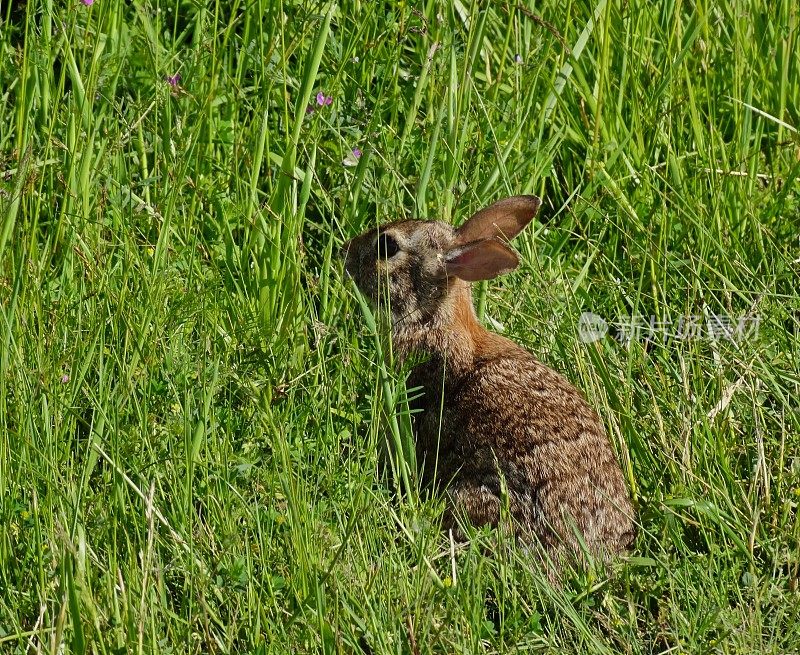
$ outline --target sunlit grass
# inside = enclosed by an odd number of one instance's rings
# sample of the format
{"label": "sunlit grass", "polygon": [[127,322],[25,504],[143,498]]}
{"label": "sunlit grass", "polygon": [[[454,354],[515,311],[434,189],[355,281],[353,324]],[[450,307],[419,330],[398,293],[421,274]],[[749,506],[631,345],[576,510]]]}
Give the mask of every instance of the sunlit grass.
{"label": "sunlit grass", "polygon": [[[794,652],[799,646],[800,503],[800,196],[800,12],[794,3],[548,2],[543,4],[281,5],[273,3],[35,2],[0,5],[0,522],[0,652],[244,652],[487,653],[532,650],[581,653]],[[640,530],[632,555],[608,571],[591,571],[555,589],[506,535],[483,531],[467,546],[453,545],[438,527],[442,503],[414,491],[414,470],[392,476],[408,434],[401,373],[383,364],[375,334],[336,261],[340,243],[377,222],[403,217],[435,217],[457,222],[496,198],[531,192],[544,198],[540,224],[516,242],[525,264],[512,276],[475,290],[481,316],[577,383],[603,417],[638,507]],[[613,339],[582,343],[578,330],[583,311],[616,323],[655,320],[654,339]],[[707,323],[716,316],[757,318],[757,329],[742,339],[708,339]],[[691,317],[705,330],[689,339],[659,337]]]}

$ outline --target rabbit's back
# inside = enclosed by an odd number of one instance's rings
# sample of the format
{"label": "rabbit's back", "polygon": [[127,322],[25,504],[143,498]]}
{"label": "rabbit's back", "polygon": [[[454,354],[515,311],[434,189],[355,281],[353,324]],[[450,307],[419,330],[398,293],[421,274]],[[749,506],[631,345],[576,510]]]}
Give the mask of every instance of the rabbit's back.
{"label": "rabbit's back", "polygon": [[444,375],[444,365],[432,359],[413,371],[409,384],[425,388],[415,407],[423,411],[415,417],[418,460],[422,466],[423,483],[446,486],[456,512],[465,512],[473,525],[497,524],[504,482],[511,512],[521,536],[532,534],[549,550],[576,549],[575,527],[590,550],[597,554],[610,554],[624,548],[633,537],[632,510],[620,469],[597,414],[566,379],[537,360],[525,350],[503,339],[502,349],[483,360],[479,360],[462,373]]}

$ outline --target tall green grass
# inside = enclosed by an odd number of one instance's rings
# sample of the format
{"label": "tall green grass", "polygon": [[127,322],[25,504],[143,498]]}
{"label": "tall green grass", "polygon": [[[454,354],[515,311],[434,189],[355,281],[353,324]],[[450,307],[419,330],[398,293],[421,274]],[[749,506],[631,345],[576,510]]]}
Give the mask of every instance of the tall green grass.
{"label": "tall green grass", "polygon": [[[800,648],[800,411],[800,185],[800,10],[794,2],[659,2],[419,3],[130,2],[32,1],[0,5],[0,653],[290,652],[451,653],[546,651],[586,653],[793,652]],[[587,572],[554,589],[505,535],[479,531],[469,546],[453,544],[438,530],[442,501],[416,493],[413,468],[390,473],[407,431],[400,372],[381,364],[374,333],[336,262],[341,241],[378,222],[401,217],[436,217],[456,223],[494,199],[518,192],[543,196],[541,223],[517,242],[525,264],[513,275],[476,291],[482,316],[574,381],[601,412],[639,510],[640,532],[631,556],[607,571]],[[590,311],[618,324],[637,316],[664,323],[686,317],[757,317],[759,326],[747,338],[579,341],[579,316]]]}

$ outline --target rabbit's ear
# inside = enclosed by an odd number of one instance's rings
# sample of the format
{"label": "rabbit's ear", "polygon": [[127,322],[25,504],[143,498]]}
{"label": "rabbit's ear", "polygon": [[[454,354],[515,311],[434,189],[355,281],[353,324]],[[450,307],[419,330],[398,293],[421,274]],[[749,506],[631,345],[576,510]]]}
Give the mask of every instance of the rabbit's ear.
{"label": "rabbit's ear", "polygon": [[477,212],[455,231],[458,244],[466,244],[481,240],[496,238],[509,242],[521,232],[531,221],[537,212],[541,202],[538,197],[530,195],[523,195],[503,199]]}
{"label": "rabbit's ear", "polygon": [[469,282],[491,279],[514,270],[520,264],[517,256],[508,246],[496,239],[486,239],[453,248],[445,255],[445,268],[447,276],[453,276]]}

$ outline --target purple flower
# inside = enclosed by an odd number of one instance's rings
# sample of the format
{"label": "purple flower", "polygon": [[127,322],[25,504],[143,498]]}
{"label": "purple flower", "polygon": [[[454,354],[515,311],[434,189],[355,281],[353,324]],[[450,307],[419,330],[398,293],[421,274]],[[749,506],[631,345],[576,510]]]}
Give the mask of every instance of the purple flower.
{"label": "purple flower", "polygon": [[89,6],[93,5],[94,0],[82,0],[82,2],[85,6]]}
{"label": "purple flower", "polygon": [[[61,379],[61,383],[64,384],[68,383],[70,379],[69,375],[65,373],[65,374],[62,375]],[[88,2],[90,5],[92,0],[89,0]],[[86,2],[86,0],[83,1]]]}
{"label": "purple flower", "polygon": [[179,82],[181,78],[180,73],[176,73],[172,76],[165,76],[165,80],[168,84],[174,88],[177,88]]}
{"label": "purple flower", "polygon": [[331,105],[333,100],[332,96],[327,95],[323,92],[318,92],[315,98],[316,106],[314,103],[310,104],[306,107],[306,114],[311,114],[315,112],[318,107],[322,107],[326,106]]}
{"label": "purple flower", "polygon": [[358,161],[362,154],[362,151],[358,147],[354,147],[348,155],[342,162],[344,166],[348,167],[352,167],[357,165]]}

